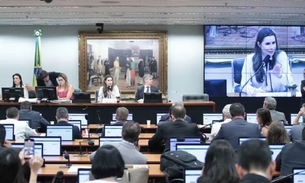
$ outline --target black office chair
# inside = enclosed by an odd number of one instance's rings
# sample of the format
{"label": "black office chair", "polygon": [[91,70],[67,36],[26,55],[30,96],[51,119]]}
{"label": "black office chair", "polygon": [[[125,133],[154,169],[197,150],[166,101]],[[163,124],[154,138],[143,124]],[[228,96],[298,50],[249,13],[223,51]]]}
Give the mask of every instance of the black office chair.
{"label": "black office chair", "polygon": [[243,58],[238,58],[233,60],[233,78],[234,84],[238,84],[234,87],[234,92],[239,94],[240,90],[241,85],[240,87],[242,76],[242,70],[244,62],[245,59]]}

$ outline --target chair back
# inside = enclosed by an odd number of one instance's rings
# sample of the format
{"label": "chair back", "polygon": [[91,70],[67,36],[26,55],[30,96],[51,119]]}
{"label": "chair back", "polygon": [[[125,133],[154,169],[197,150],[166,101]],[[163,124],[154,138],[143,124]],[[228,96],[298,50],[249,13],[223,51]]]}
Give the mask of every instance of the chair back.
{"label": "chair back", "polygon": [[209,101],[209,95],[207,94],[194,94],[192,95],[183,95],[182,98],[183,101]]}
{"label": "chair back", "polygon": [[236,58],[238,59],[234,59],[233,62],[233,79],[235,83],[239,84],[241,83],[242,73],[242,69],[244,62],[245,59],[243,58]]}

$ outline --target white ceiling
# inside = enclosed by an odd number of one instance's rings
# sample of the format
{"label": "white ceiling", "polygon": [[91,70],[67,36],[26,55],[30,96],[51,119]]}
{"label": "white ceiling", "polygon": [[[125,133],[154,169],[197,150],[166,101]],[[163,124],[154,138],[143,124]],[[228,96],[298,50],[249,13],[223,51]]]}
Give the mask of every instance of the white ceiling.
{"label": "white ceiling", "polygon": [[258,24],[305,25],[305,0],[210,0],[54,0],[49,4],[39,0],[0,0],[0,25],[95,25],[95,23],[116,24],[135,24],[144,25],[148,24],[189,25],[216,24]]}

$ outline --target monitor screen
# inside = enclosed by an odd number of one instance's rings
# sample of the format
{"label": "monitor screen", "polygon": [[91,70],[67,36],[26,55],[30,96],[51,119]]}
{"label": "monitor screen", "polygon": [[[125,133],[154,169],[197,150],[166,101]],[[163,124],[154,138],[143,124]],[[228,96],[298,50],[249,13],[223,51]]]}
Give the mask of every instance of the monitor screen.
{"label": "monitor screen", "polygon": [[200,177],[202,173],[202,169],[200,168],[201,169],[184,168],[184,183],[196,183],[198,178]]}
{"label": "monitor screen", "polygon": [[272,153],[272,161],[275,161],[276,158],[281,151],[284,146],[285,145],[269,145],[269,148]]}
{"label": "monitor screen", "polygon": [[[43,157],[43,144],[41,143],[35,143],[34,147],[34,151],[36,156]],[[12,143],[12,148],[24,148],[24,143]]]}
{"label": "monitor screen", "polygon": [[109,137],[121,137],[122,135],[122,130],[123,126],[117,126],[105,125],[104,127],[105,131],[104,129],[105,134],[102,136]]}
{"label": "monitor screen", "polygon": [[292,126],[288,125],[290,126],[284,126],[288,134],[291,130]]}
{"label": "monitor screen", "polygon": [[81,126],[81,120],[69,120],[68,123],[78,127],[80,131],[82,129]]}
{"label": "monitor screen", "polygon": [[[297,91],[291,92],[288,87],[297,84],[299,89],[301,79],[303,81],[303,70],[305,67],[305,55],[303,51],[304,43],[300,40],[305,31],[304,26],[287,26],[249,25],[209,25],[205,26],[204,39],[204,56],[203,77],[205,81],[212,80],[226,80],[226,95],[230,97],[264,97],[268,96],[279,97],[301,96],[301,92]],[[273,44],[268,49],[263,46],[265,35],[271,35],[270,38]],[[216,84],[208,86],[210,91],[217,91],[219,86]]]}
{"label": "monitor screen", "polygon": [[91,169],[89,167],[88,169],[84,168],[79,168],[78,171],[77,175],[78,183],[88,182],[90,178],[90,173]]}
{"label": "monitor screen", "polygon": [[176,151],[176,145],[177,143],[181,144],[185,143],[190,144],[199,144],[201,143],[201,139],[196,137],[190,137],[186,138],[180,138],[182,139],[178,138],[179,139],[175,138],[172,138],[168,139],[170,140],[170,151]]}
{"label": "monitor screen", "polygon": [[168,113],[157,113],[156,116],[156,124],[158,124],[160,120],[163,115],[168,115]]}
{"label": "monitor screen", "polygon": [[42,143],[43,145],[43,155],[46,156],[60,156],[62,155],[61,146],[62,145],[61,141],[61,137],[31,137],[31,139],[34,139],[35,143]]}
{"label": "monitor screen", "polygon": [[37,86],[36,88],[35,86],[36,97],[39,99],[56,100],[58,99],[56,88],[55,86]]}
{"label": "monitor screen", "polygon": [[178,144],[180,143],[176,144],[177,151],[184,151],[189,153],[195,156],[197,159],[198,160],[204,163],[205,162],[205,158],[207,151],[209,147],[209,145],[199,144]]}
{"label": "monitor screen", "polygon": [[59,136],[61,137],[63,141],[72,141],[73,139],[73,126],[69,125],[65,125],[67,126],[47,126],[46,132],[46,136]]}
{"label": "monitor screen", "polygon": [[203,124],[205,125],[210,124],[215,120],[222,120],[223,117],[221,113],[203,113]]}
{"label": "monitor screen", "polygon": [[[291,118],[290,121],[292,125],[293,123],[293,122],[297,116],[297,114],[291,114]],[[299,119],[299,123],[302,123],[303,122],[303,118],[302,115]]]}
{"label": "monitor screen", "polygon": [[[133,114],[128,114],[127,121],[132,121],[133,119]],[[112,114],[112,120],[116,120],[116,114]]]}
{"label": "monitor screen", "polygon": [[5,128],[6,132],[6,134],[5,139],[8,140],[15,140],[14,137],[14,133],[15,129],[14,128],[14,124],[3,124]]}
{"label": "monitor screen", "polygon": [[239,140],[239,145],[240,145],[244,142],[250,140],[261,140],[265,141],[267,139],[265,137],[255,138],[248,138],[240,137]]}
{"label": "monitor screen", "polygon": [[18,102],[18,101],[20,97],[24,97],[24,88],[4,87],[2,89],[2,100],[7,101],[11,101]]}
{"label": "monitor screen", "polygon": [[296,183],[305,183],[305,168],[294,168],[293,171],[293,173],[299,173],[294,175],[293,176],[293,181],[291,182]]}
{"label": "monitor screen", "polygon": [[115,137],[111,138],[107,138],[101,137],[100,136],[99,143],[101,147],[104,143],[111,143],[109,144],[113,143],[117,143],[122,141],[122,138]]}
{"label": "monitor screen", "polygon": [[81,113],[70,113],[69,116],[69,120],[81,120],[81,125],[83,126],[87,126],[88,124],[88,122],[86,118],[86,114],[87,115],[89,114]]}
{"label": "monitor screen", "polygon": [[258,124],[256,117],[258,116],[254,113],[250,113],[246,114],[246,116],[247,122],[254,123]]}

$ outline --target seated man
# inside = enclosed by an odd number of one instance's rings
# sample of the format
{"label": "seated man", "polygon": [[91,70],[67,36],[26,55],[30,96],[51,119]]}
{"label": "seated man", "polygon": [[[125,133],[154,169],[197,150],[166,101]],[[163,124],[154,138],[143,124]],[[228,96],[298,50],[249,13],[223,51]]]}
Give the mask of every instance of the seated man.
{"label": "seated man", "polygon": [[73,127],[73,140],[76,139],[81,139],[82,137],[81,131],[79,130],[82,130],[77,127],[79,126],[75,126],[72,124],[68,123],[69,115],[67,108],[63,107],[59,107],[58,109],[57,107],[56,113],[56,117],[57,123],[53,125],[55,126],[59,126],[72,125]]}
{"label": "seated man", "polygon": [[305,167],[305,161],[304,157],[305,149],[305,128],[303,128],[302,131],[302,141],[296,141],[293,143],[286,144],[282,149],[282,150],[279,154],[276,159],[276,170],[279,171],[281,176],[285,176],[291,173],[292,173],[292,169],[296,167]]}
{"label": "seated man", "polygon": [[[139,124],[135,122],[128,122],[123,125],[122,132],[122,141],[118,143],[113,143],[109,144],[117,148],[121,154],[125,164],[145,164],[147,163],[147,159],[143,154],[139,152],[140,148],[138,144],[139,138],[139,136],[141,132],[141,128]],[[92,161],[96,152],[93,152],[90,156],[90,160]],[[105,145],[106,143],[102,144]]]}
{"label": "seated man", "polygon": [[15,107],[11,107],[6,110],[6,120],[2,120],[1,119],[0,124],[14,124],[14,131],[15,139],[18,140],[23,140],[29,138],[31,137],[29,136],[37,136],[37,134],[34,129],[31,129],[26,122],[21,121],[17,121],[19,120],[19,112],[17,108]]}
{"label": "seated man", "polygon": [[183,119],[185,118],[186,112],[185,108],[182,106],[173,106],[171,110],[171,121],[165,122],[162,123],[154,135],[149,141],[149,148],[152,149],[159,149],[162,141],[165,141],[165,151],[169,151],[169,138],[172,137],[182,138],[187,137],[199,137],[203,143],[205,140],[201,133],[200,133],[196,123],[186,123]]}
{"label": "seated man", "polygon": [[[160,123],[161,122],[167,121],[171,120],[171,107],[174,106],[184,106],[183,102],[177,102],[173,103],[169,110],[169,113],[165,115],[162,115],[159,121],[159,125]],[[190,117],[186,115],[184,119],[186,121],[190,123],[192,122]]]}
{"label": "seated man", "polygon": [[140,102],[138,103],[143,103],[144,93],[148,93],[159,92],[158,88],[154,86],[152,86],[153,80],[153,76],[149,74],[147,74],[143,76],[144,84],[144,85],[138,88],[135,94],[135,101]]}
{"label": "seated man", "polygon": [[263,104],[263,108],[268,109],[269,109],[271,115],[272,121],[280,121],[284,123],[285,124],[286,124],[286,120],[285,115],[283,112],[276,111],[276,107],[277,103],[276,99],[272,97],[266,97]]}
{"label": "seated man", "polygon": [[223,108],[222,113],[223,118],[222,118],[224,121],[217,123],[213,124],[212,126],[211,133],[209,139],[212,140],[213,140],[213,139],[218,133],[220,129],[222,124],[225,124],[231,121],[231,119],[230,108],[231,104],[228,104]]}
{"label": "seated man", "polygon": [[26,101],[21,103],[19,113],[19,119],[26,120],[31,120],[31,128],[37,130],[39,128],[44,127],[50,124],[49,122],[42,117],[41,113],[32,110],[32,104],[30,102]]}
{"label": "seated man", "polygon": [[[125,122],[126,124],[129,113],[128,109],[125,107],[121,107],[117,108],[115,117],[116,119],[116,123],[110,125],[117,126],[123,126]],[[105,131],[103,127],[102,129],[102,137],[106,136],[105,135]]]}

